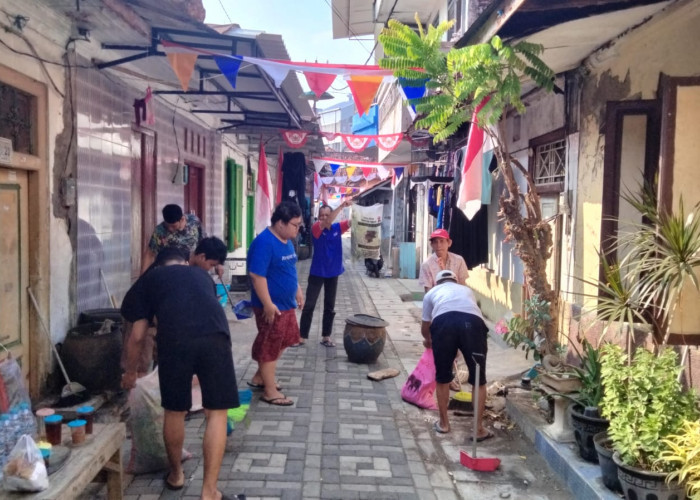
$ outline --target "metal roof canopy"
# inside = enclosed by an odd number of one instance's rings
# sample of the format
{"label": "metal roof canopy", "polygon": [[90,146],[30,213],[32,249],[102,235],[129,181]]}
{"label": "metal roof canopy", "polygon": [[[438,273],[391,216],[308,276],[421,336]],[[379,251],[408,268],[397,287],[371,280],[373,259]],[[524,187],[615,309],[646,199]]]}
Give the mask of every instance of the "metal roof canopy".
{"label": "metal roof canopy", "polygon": [[482,13],[455,45],[456,49],[470,44],[487,43],[496,34],[509,41],[525,39],[530,42],[542,44],[545,50],[540,58],[558,74],[573,69],[594,52],[627,31],[643,23],[670,4],[670,0],[563,0],[555,2],[548,0],[496,0]]}
{"label": "metal roof canopy", "polygon": [[[213,55],[198,54],[195,74],[197,90],[155,90],[153,94],[203,97],[191,112],[227,115],[231,115],[231,120],[221,120],[229,125],[218,130],[236,132],[237,127],[242,125],[260,128],[303,128],[303,118],[290,101],[282,88],[278,89],[265,71],[252,64],[247,66],[243,63],[237,75],[235,89],[217,67]],[[104,50],[135,51],[139,53],[117,59],[96,64],[98,69],[104,69],[157,56],[162,57],[167,55],[162,49],[161,39],[222,55],[239,55],[265,58],[256,37],[242,37],[226,35],[213,32],[192,31],[179,29],[151,27],[151,45],[101,44]],[[226,100],[215,103],[224,106],[211,106],[209,96],[223,96]]]}

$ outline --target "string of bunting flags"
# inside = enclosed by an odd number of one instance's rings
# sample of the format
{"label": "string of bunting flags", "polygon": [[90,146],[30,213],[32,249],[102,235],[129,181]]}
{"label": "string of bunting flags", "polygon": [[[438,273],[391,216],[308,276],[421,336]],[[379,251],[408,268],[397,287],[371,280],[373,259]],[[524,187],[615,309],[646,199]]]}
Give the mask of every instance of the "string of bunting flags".
{"label": "string of bunting flags", "polygon": [[[394,79],[392,70],[383,69],[376,65],[362,65],[297,62],[218,53],[161,39],[160,44],[184,92],[188,91],[198,55],[212,56],[220,71],[227,79],[233,88],[236,88],[236,79],[242,63],[253,64],[265,71],[275,83],[279,88],[291,70],[303,73],[310,88],[319,99],[323,93],[328,90],[337,77],[342,77],[350,89],[358,114],[363,115],[368,111],[381,84],[387,78]],[[399,79],[399,83],[405,94],[420,98],[425,92],[425,81],[420,81]],[[391,140],[387,139],[387,148],[392,144]],[[413,68],[417,71],[424,71],[420,68]]]}
{"label": "string of bunting flags", "polygon": [[[319,132],[321,136],[330,141],[340,137],[348,148],[354,152],[363,152],[374,140],[378,148],[388,152],[394,151],[404,138],[416,146],[425,146],[430,139],[415,140],[405,133],[362,135],[342,133]],[[285,142],[289,147],[298,149],[304,146],[312,132],[303,130],[280,130]]]}

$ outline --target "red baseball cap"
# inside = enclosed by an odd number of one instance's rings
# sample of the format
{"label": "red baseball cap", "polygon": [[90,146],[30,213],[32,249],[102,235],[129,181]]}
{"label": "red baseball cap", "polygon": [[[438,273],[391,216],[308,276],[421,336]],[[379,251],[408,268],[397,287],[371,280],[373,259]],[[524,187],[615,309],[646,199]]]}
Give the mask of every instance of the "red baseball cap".
{"label": "red baseball cap", "polygon": [[436,238],[442,238],[448,240],[450,239],[449,234],[445,229],[437,229],[431,233],[430,238],[429,238],[431,241]]}
{"label": "red baseball cap", "polygon": [[449,233],[443,229],[437,229],[431,233],[430,236],[430,241],[434,240],[436,238],[443,238],[447,240],[451,239],[450,238],[450,233]]}

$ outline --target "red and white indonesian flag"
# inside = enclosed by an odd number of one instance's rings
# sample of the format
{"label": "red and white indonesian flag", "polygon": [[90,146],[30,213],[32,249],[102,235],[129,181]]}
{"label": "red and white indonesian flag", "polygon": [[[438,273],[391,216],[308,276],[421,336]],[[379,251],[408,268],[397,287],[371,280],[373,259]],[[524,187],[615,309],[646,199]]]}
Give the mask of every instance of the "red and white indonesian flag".
{"label": "red and white indonesian flag", "polygon": [[259,159],[259,164],[256,188],[255,205],[255,233],[260,234],[270,223],[272,211],[271,196],[271,186],[267,161],[263,144],[261,140]]}
{"label": "red and white indonesian flag", "polygon": [[483,167],[482,169],[484,151],[485,135],[483,129],[478,126],[477,118],[477,114],[488,101],[488,97],[478,105],[473,114],[470,127],[462,171],[461,183],[457,202],[457,206],[465,215],[470,221],[481,208],[482,175]]}

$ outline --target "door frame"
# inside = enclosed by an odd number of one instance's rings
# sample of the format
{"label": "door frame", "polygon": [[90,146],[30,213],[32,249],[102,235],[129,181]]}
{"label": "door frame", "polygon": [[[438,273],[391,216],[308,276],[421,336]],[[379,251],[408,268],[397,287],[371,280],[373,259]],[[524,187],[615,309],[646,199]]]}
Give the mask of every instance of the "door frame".
{"label": "door frame", "polygon": [[[48,91],[45,84],[16,71],[0,63],[0,81],[34,96],[33,113],[36,123],[32,132],[36,147],[35,154],[13,153],[11,161],[7,168],[28,171],[28,249],[29,253],[28,266],[28,282],[36,296],[42,315],[47,321],[49,330],[51,325],[50,288],[50,211],[52,198],[49,188],[49,184],[48,133]],[[30,306],[29,311],[28,353],[29,367],[29,390],[32,397],[38,396],[51,370],[51,346],[45,335],[39,333],[40,321],[35,310]],[[56,170],[63,172],[63,164]],[[54,177],[60,181],[58,172]]]}
{"label": "door frame", "polygon": [[[206,213],[206,167],[202,164],[187,160],[185,163],[187,164],[189,170],[196,169],[199,171],[201,181],[198,194],[200,202],[201,213],[197,215],[203,226],[205,225]],[[184,187],[184,198],[185,212],[189,213],[188,208],[190,203],[189,196],[190,198],[189,189],[189,182]]]}

